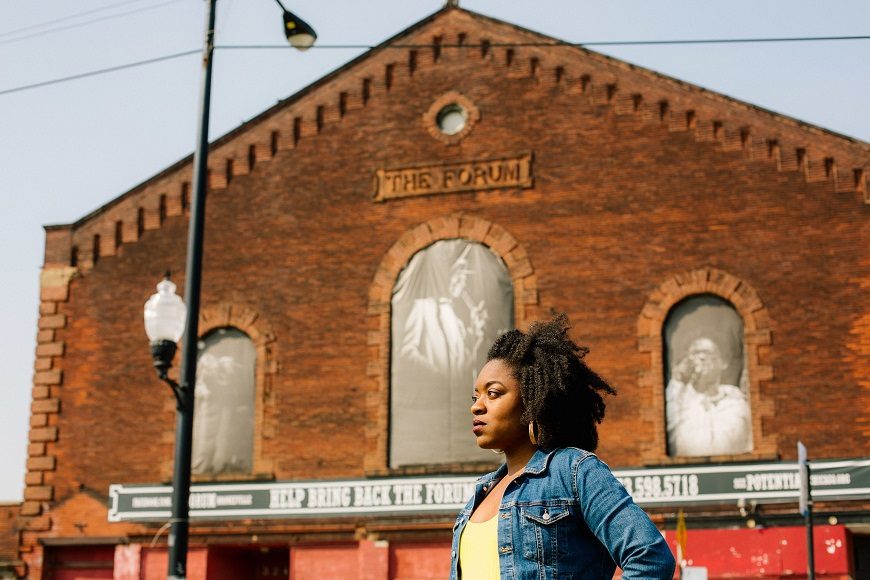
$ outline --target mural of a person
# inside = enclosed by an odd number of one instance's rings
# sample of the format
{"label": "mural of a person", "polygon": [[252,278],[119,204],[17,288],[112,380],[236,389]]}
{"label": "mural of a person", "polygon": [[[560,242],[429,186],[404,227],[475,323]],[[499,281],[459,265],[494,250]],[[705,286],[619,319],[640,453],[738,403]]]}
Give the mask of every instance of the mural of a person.
{"label": "mural of a person", "polygon": [[667,435],[669,453],[674,456],[703,456],[746,453],[752,450],[752,428],[747,379],[743,358],[743,320],[730,304],[715,296],[694,297],[675,307],[666,324],[668,365],[665,395]]}
{"label": "mural of a person", "polygon": [[255,350],[252,342],[246,335],[236,329],[220,329],[205,337],[201,344],[197,365],[194,413],[194,431],[192,457],[192,471],[199,474],[241,473],[250,472],[252,465],[254,383]]}
{"label": "mural of a person", "polygon": [[726,367],[717,345],[709,338],[699,338],[691,344],[687,356],[674,367],[666,391],[668,436],[670,449],[674,455],[689,456],[743,453],[751,450],[750,408],[746,398],[738,386],[721,383],[722,374]]}
{"label": "mural of a person", "polygon": [[451,272],[446,296],[416,298],[405,323],[400,355],[404,359],[420,364],[433,371],[467,369],[469,361],[477,360],[484,336],[484,330],[487,318],[486,299],[481,299],[475,304],[469,293],[468,278],[473,272],[468,269],[467,253],[472,249],[469,244],[451,266]]}
{"label": "mural of a person", "polygon": [[[485,359],[486,349],[500,333],[512,327],[513,296],[510,276],[501,261],[485,246],[464,240],[441,240],[414,255],[400,275],[394,288],[392,304],[391,427],[390,464],[395,465],[488,459],[468,436],[467,413],[470,388]],[[424,439],[417,435],[424,428],[429,435]]]}

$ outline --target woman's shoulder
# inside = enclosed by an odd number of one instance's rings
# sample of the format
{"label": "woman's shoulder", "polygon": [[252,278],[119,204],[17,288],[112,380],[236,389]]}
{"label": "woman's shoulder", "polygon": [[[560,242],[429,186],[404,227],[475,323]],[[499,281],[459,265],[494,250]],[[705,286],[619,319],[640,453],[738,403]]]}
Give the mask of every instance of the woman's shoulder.
{"label": "woman's shoulder", "polygon": [[550,469],[558,469],[562,468],[571,469],[575,469],[579,464],[591,461],[600,462],[594,453],[586,450],[575,447],[563,447],[553,450],[550,454]]}
{"label": "woman's shoulder", "polygon": [[553,451],[553,456],[554,458],[558,457],[572,460],[576,459],[583,460],[590,458],[597,458],[596,453],[576,447],[561,447],[563,448],[558,448]]}

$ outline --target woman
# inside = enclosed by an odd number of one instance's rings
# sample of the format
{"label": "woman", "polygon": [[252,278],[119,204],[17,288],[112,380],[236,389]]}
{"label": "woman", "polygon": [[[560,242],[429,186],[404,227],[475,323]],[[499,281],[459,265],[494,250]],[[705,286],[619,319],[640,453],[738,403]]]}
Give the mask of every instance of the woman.
{"label": "woman", "polygon": [[583,362],[587,350],[577,346],[568,336],[568,317],[561,315],[546,323],[535,323],[526,334],[515,329],[501,336],[489,350],[488,361],[477,378],[472,398],[473,432],[480,447],[505,453],[505,465],[478,480],[474,494],[460,514],[454,527],[451,579],[485,580],[502,578],[611,579],[618,564],[623,570],[623,580],[673,578],[675,561],[660,532],[593,452],[597,445],[597,424],[603,419],[605,406],[601,393],[615,394],[612,388]]}

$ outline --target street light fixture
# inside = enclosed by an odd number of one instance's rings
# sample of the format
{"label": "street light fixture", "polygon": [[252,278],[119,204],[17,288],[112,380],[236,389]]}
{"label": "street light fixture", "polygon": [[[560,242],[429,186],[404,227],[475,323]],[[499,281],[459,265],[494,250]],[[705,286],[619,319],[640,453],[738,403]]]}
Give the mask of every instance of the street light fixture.
{"label": "street light fixture", "polygon": [[284,33],[289,43],[295,48],[301,51],[306,50],[312,46],[316,40],[316,33],[312,27],[306,22],[285,8],[279,0],[275,1],[283,9]]}
{"label": "street light fixture", "polygon": [[184,332],[187,309],[182,300],[176,293],[176,286],[170,279],[169,271],[163,280],[157,284],[157,292],[151,296],[144,306],[144,320],[146,333],[150,341],[153,361],[159,377],[170,385],[178,401],[179,407],[183,404],[183,398],[178,384],[167,376],[177,349],[177,343],[181,338]]}
{"label": "street light fixture", "polygon": [[[196,378],[198,327],[202,266],[205,209],[208,169],[208,133],[216,8],[217,0],[208,0],[205,40],[203,51],[198,136],[193,162],[193,182],[185,275],[186,322],[182,325],[165,325],[183,334],[182,357],[179,383],[172,381],[167,374],[175,349],[174,335],[157,332],[152,338],[152,351],[159,376],[172,387],[178,403],[172,493],[172,506],[168,544],[168,580],[185,580],[189,533],[189,505],[193,427],[194,393]],[[315,42],[316,34],[310,25],[286,10],[279,0],[275,0],[284,12],[284,29],[287,40],[297,49],[305,50]],[[155,304],[162,304],[163,296],[167,296],[167,304],[175,304],[175,314],[179,313],[178,303],[170,298],[174,293],[174,284],[164,279],[164,294],[159,293]],[[170,318],[153,317],[154,327],[164,329],[163,323]],[[150,324],[146,313],[146,327]]]}

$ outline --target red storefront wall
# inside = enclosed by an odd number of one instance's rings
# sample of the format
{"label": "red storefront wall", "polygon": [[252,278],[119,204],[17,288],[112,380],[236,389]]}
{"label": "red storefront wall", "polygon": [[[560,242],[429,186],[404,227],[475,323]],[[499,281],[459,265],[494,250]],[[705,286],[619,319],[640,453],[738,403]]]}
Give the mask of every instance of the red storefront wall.
{"label": "red storefront wall", "polygon": [[[256,580],[275,579],[304,580],[415,580],[442,579],[449,576],[450,542],[391,542],[361,541],[351,543],[269,547],[247,546],[213,546],[191,549],[188,560],[188,579],[193,580]],[[687,565],[707,567],[709,579],[762,579],[807,577],[806,531],[803,526],[747,529],[689,529],[686,555]],[[166,576],[166,550],[132,545],[114,547],[114,575],[111,569],[111,548],[75,547],[54,549],[54,568],[47,578],[62,580],[105,577],[120,580],[163,580]],[[814,532],[816,578],[850,579],[852,552],[849,533],[844,526],[816,526]],[[665,536],[672,550],[676,552],[675,531],[666,531]],[[84,564],[89,561],[96,565],[91,570]]]}
{"label": "red storefront wall", "polygon": [[[807,565],[806,527],[788,527],[744,529],[690,529],[687,534],[686,559],[688,565],[707,567],[709,578],[735,579],[779,578],[807,577]],[[814,550],[816,577],[829,579],[850,578],[852,554],[849,534],[844,526],[814,526]],[[668,531],[665,535],[673,551],[676,552],[675,531]]]}
{"label": "red storefront wall", "polygon": [[[292,546],[256,547],[211,546],[207,548],[192,548],[188,558],[188,580],[324,580],[418,580],[443,579],[449,576],[450,542],[427,542],[397,543],[361,541],[352,543]],[[167,555],[165,549],[130,546],[118,546],[115,555],[115,580],[162,580],[166,578]],[[81,580],[89,576],[76,576],[75,580]]]}

